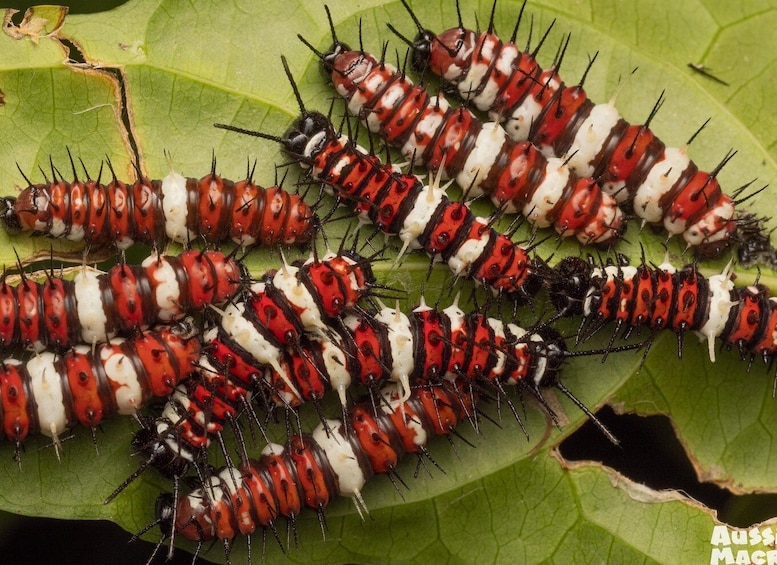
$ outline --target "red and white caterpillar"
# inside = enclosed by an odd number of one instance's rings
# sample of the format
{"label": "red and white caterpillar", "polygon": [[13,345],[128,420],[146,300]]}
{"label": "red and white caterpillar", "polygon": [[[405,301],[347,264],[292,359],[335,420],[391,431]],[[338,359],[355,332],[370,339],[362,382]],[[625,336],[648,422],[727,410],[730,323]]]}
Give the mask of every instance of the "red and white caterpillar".
{"label": "red and white caterpillar", "polygon": [[530,143],[512,141],[498,123],[483,123],[467,109],[451,107],[442,95],[433,96],[422,86],[415,86],[403,72],[363,51],[353,51],[334,37],[335,44],[328,53],[317,53],[337,92],[347,100],[349,111],[360,118],[372,132],[377,133],[389,143],[400,147],[406,158],[453,179],[472,197],[487,194],[500,209],[509,213],[521,213],[536,228],[552,227],[563,237],[575,236],[583,244],[611,245],[620,237],[625,228],[625,219],[614,198],[603,192],[596,180],[585,175],[576,176],[562,159],[547,158]]}
{"label": "red and white caterpillar", "polygon": [[437,180],[426,186],[414,175],[400,173],[357,145],[347,137],[336,132],[330,120],[320,113],[306,111],[297,92],[301,114],[284,136],[280,138],[221,124],[216,127],[278,140],[286,153],[310,171],[311,178],[331,186],[337,197],[350,203],[362,221],[371,221],[382,231],[399,236],[403,243],[400,256],[408,249],[423,249],[433,260],[446,262],[456,276],[466,276],[490,288],[497,293],[503,293],[516,299],[526,300],[538,292],[541,282],[542,261],[530,257],[530,251],[511,241],[510,237],[495,230],[490,219],[475,217],[465,203],[450,201]]}
{"label": "red and white caterpillar", "polygon": [[143,427],[132,440],[135,448],[146,456],[146,462],[106,500],[111,500],[150,465],[167,476],[178,479],[194,464],[196,468],[212,438],[219,438],[224,426],[234,424],[239,413],[245,410],[251,413],[250,399],[255,393],[266,394],[265,373],[268,367],[297,395],[301,394],[288,371],[291,367],[284,362],[290,352],[302,350],[308,336],[317,336],[324,341],[338,319],[357,308],[358,301],[368,296],[375,284],[368,258],[360,257],[351,252],[341,250],[322,257],[292,264],[270,272],[244,292],[240,300],[233,300],[222,312],[219,324],[204,333],[204,354],[200,361],[200,377],[178,387],[165,406],[160,418],[142,421]]}
{"label": "red and white caterpillar", "polygon": [[107,343],[91,346],[77,346],[62,354],[46,351],[38,353],[27,362],[6,357],[0,365],[0,416],[3,438],[16,443],[15,460],[19,457],[23,441],[31,434],[40,433],[53,439],[59,456],[59,435],[79,423],[94,430],[102,421],[114,414],[135,414],[151,397],[165,397],[195,370],[200,354],[199,340],[191,335],[190,328],[183,332],[175,328],[166,328],[155,331],[146,331],[128,339],[116,338]]}
{"label": "red and white caterpillar", "polygon": [[34,184],[28,180],[28,186],[16,197],[2,197],[0,217],[7,231],[13,233],[22,231],[85,242],[89,248],[113,247],[123,250],[138,242],[161,248],[166,241],[174,241],[187,245],[199,239],[212,243],[219,243],[230,239],[241,246],[306,244],[312,236],[316,220],[315,214],[299,195],[290,193],[277,186],[264,188],[255,184],[251,175],[245,180],[234,182],[215,174],[215,159],[211,173],[200,179],[186,178],[173,171],[160,181],[141,178],[130,184],[118,180],[111,167],[113,180],[106,185],[100,179],[80,181],[73,166],[74,181],[66,183],[52,165],[53,180],[40,184]]}
{"label": "red and white caterpillar", "polygon": [[107,341],[119,334],[127,335],[152,327],[155,323],[179,320],[191,312],[212,304],[222,304],[240,290],[241,271],[237,261],[219,251],[209,250],[189,250],[176,257],[154,254],[145,259],[141,266],[117,264],[106,273],[84,268],[71,281],[51,275],[41,284],[25,277],[16,287],[3,279],[0,283],[0,347],[7,348],[20,346],[40,350],[46,347],[65,349],[79,343],[95,344]]}
{"label": "red and white caterpillar", "polygon": [[177,500],[175,494],[161,494],[157,501],[158,519],[145,530],[159,524],[162,534],[150,562],[166,539],[179,535],[198,543],[195,559],[203,543],[214,540],[223,542],[227,559],[235,537],[270,530],[283,548],[276,526],[278,519],[285,518],[293,528],[298,515],[305,509],[317,512],[324,533],[326,529],[325,509],[337,495],[350,496],[361,514],[367,509],[361,494],[362,487],[376,474],[396,475],[397,462],[406,454],[428,455],[427,445],[433,436],[451,434],[458,424],[473,417],[476,397],[454,387],[426,386],[416,387],[406,399],[394,385],[388,385],[381,390],[379,402],[369,400],[350,407],[347,421],[329,420],[318,425],[311,434],[292,435],[285,446],[269,444],[259,459],[246,461],[238,467],[230,465],[217,470],[206,478],[203,485]]}
{"label": "red and white caterpillar", "polygon": [[758,284],[741,287],[734,287],[730,265],[720,274],[706,278],[692,265],[678,269],[666,262],[658,266],[621,264],[598,267],[580,258],[568,257],[556,267],[555,282],[550,285],[551,298],[561,316],[582,316],[579,334],[581,338],[591,334],[610,322],[615,322],[613,337],[621,331],[626,335],[645,326],[651,333],[648,344],[658,331],[666,329],[677,333],[680,355],[683,334],[689,331],[696,332],[708,342],[710,360],[715,361],[715,343],[718,338],[728,347],[736,347],[742,358],[761,359],[770,365],[777,356],[777,298],[771,297],[768,288]]}
{"label": "red and white caterpillar", "polygon": [[601,179],[602,187],[620,203],[628,203],[643,223],[662,226],[672,235],[680,235],[702,257],[717,257],[732,245],[738,223],[735,217],[735,201],[723,192],[716,176],[733,154],[728,154],[712,172],[701,171],[682,149],[668,147],[649,129],[649,123],[663,100],[658,101],[645,125],[631,125],[622,118],[612,103],[594,104],[587,96],[582,85],[566,86],[558,74],[559,61],[544,71],[535,60],[536,51],[529,53],[521,50],[515,43],[515,32],[509,41],[503,41],[493,31],[493,10],[486,32],[476,32],[460,24],[437,35],[423,27],[406,1],[402,1],[418,28],[418,36],[411,43],[413,66],[420,71],[439,75],[458,97],[489,113],[491,119],[505,122],[506,133],[515,141],[529,141],[537,145],[546,155],[565,158],[575,174]]}

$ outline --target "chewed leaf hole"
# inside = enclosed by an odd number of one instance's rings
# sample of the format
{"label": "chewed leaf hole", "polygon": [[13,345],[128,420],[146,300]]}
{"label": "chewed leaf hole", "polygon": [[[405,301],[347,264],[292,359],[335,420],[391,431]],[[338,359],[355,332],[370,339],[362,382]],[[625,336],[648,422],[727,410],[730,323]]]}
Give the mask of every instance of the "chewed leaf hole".
{"label": "chewed leaf hole", "polygon": [[777,516],[777,494],[737,494],[714,483],[700,481],[668,418],[664,416],[643,417],[631,414],[618,415],[607,405],[595,415],[621,442],[620,446],[613,446],[590,421],[586,423],[562,442],[559,447],[560,455],[567,461],[585,461],[601,463],[634,482],[642,484],[653,490],[672,490],[697,501],[716,511],[718,520],[734,527],[745,528]]}

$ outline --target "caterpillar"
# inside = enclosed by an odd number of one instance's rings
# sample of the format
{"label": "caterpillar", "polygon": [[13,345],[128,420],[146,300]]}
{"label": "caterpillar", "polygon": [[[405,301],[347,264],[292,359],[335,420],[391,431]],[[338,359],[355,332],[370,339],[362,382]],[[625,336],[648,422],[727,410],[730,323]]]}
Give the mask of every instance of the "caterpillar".
{"label": "caterpillar", "polygon": [[167,402],[159,419],[141,419],[142,427],[132,440],[134,448],[146,457],[146,462],[105,500],[107,504],[148,467],[154,467],[167,476],[176,479],[184,475],[191,466],[198,468],[198,462],[213,437],[219,438],[225,424],[233,425],[242,410],[254,414],[249,401],[255,392],[264,392],[263,378],[267,367],[272,367],[276,376],[287,383],[288,389],[299,395],[297,386],[286,372],[291,366],[282,364],[289,351],[302,351],[306,336],[317,336],[324,340],[337,319],[356,308],[359,300],[368,297],[376,285],[369,259],[341,249],[323,257],[300,261],[269,272],[220,312],[220,322],[203,334],[203,357],[199,360],[200,377],[178,388]]}
{"label": "caterpillar", "polygon": [[112,181],[106,184],[101,183],[102,169],[96,180],[79,180],[71,157],[74,181],[66,183],[52,163],[52,180],[36,184],[27,179],[28,186],[17,196],[0,198],[0,219],[9,233],[28,232],[77,241],[84,241],[89,249],[113,247],[124,251],[137,241],[160,248],[169,240],[187,245],[200,238],[209,243],[219,243],[229,239],[243,247],[260,244],[265,246],[305,244],[312,238],[317,220],[316,215],[298,194],[292,194],[277,186],[264,188],[254,183],[252,170],[245,180],[235,182],[217,175],[214,157],[211,173],[199,179],[187,178],[173,171],[161,180],[153,180],[142,177],[130,184],[118,180],[109,161]]}
{"label": "caterpillar", "polygon": [[183,328],[172,327],[140,333],[128,339],[119,338],[91,347],[81,344],[62,354],[47,351],[39,352],[27,362],[6,357],[0,365],[0,416],[3,438],[16,444],[14,459],[19,460],[24,440],[31,434],[39,433],[52,438],[59,457],[60,444],[59,435],[77,424],[91,427],[92,434],[100,423],[114,414],[133,414],[151,398],[166,396],[195,370],[200,352],[199,341],[185,324]]}
{"label": "caterpillar", "polygon": [[579,334],[583,338],[597,331],[610,321],[615,323],[611,344],[620,331],[627,337],[634,329],[647,328],[650,333],[648,346],[658,331],[666,329],[678,335],[678,354],[682,356],[683,336],[687,331],[694,331],[707,341],[710,359],[715,362],[715,345],[717,338],[729,348],[735,347],[743,359],[753,360],[760,358],[769,365],[777,355],[777,298],[771,297],[769,289],[761,284],[734,287],[730,265],[720,274],[705,278],[693,264],[679,269],[666,262],[654,267],[644,263],[634,267],[626,262],[597,266],[580,258],[569,257],[562,260],[556,268],[555,282],[550,285],[551,298],[560,316],[582,316]]}
{"label": "caterpillar", "polygon": [[[535,331],[487,317],[476,310],[466,315],[456,303],[442,310],[422,304],[407,315],[396,308],[382,308],[375,314],[350,315],[345,317],[343,327],[300,341],[297,347],[288,350],[278,363],[267,363],[255,358],[223,355],[217,348],[211,357],[215,367],[208,372],[224,376],[234,384],[243,388],[256,379],[275,405],[294,408],[311,401],[321,415],[320,401],[329,390],[336,390],[345,412],[345,389],[355,382],[375,392],[387,382],[394,382],[407,398],[413,386],[426,383],[439,384],[460,378],[465,379],[471,387],[493,389],[512,408],[505,387],[512,386],[529,391],[554,418],[553,411],[545,401],[541,390],[555,386],[596,422],[595,417],[559,381],[558,374],[564,361],[576,353],[569,352],[561,335],[549,328],[539,328]],[[187,401],[181,396],[178,413],[192,413],[189,393]],[[233,393],[218,390],[219,398],[229,398]],[[208,443],[201,437],[192,442],[199,447]],[[609,438],[615,441],[609,433],[603,430]],[[517,411],[512,410],[519,422]]]}
{"label": "caterpillar", "polygon": [[387,143],[398,146],[407,158],[456,181],[469,195],[476,197],[485,194],[504,212],[521,214],[536,228],[553,227],[561,237],[575,236],[581,243],[609,246],[619,239],[625,230],[625,219],[614,198],[605,193],[592,175],[575,176],[565,162],[558,158],[546,158],[532,143],[511,141],[499,123],[483,123],[464,107],[451,107],[443,95],[431,96],[423,86],[415,86],[403,72],[363,51],[353,51],[338,40],[331,25],[334,45],[327,53],[321,53],[303,39],[318,56],[325,74],[329,77],[338,93],[346,99],[349,112],[359,117],[371,131],[380,135]]}
{"label": "caterpillar", "polygon": [[119,334],[127,335],[152,327],[155,323],[180,320],[190,312],[210,304],[221,304],[237,293],[240,287],[240,267],[235,260],[217,250],[187,250],[178,257],[154,254],[146,258],[140,266],[117,264],[105,273],[82,268],[71,282],[49,272],[45,281],[39,284],[24,275],[20,284],[13,286],[4,277],[0,283],[0,347],[7,348],[19,346],[39,350],[49,347],[64,350],[78,343],[91,344],[105,342]]}
{"label": "caterpillar", "polygon": [[430,72],[444,79],[447,91],[489,113],[491,119],[503,122],[510,139],[535,143],[546,155],[566,158],[570,168],[579,175],[601,179],[601,187],[621,204],[628,204],[643,224],[662,225],[670,235],[678,235],[704,259],[719,256],[735,243],[738,229],[736,199],[749,184],[738,190],[733,198],[722,191],[716,175],[733,156],[732,151],[710,172],[701,171],[683,149],[667,147],[650,128],[650,123],[663,102],[663,96],[658,100],[644,125],[632,125],[622,118],[612,103],[594,104],[587,96],[582,84],[566,86],[558,73],[565,45],[551,68],[543,70],[534,58],[544,38],[532,52],[522,51],[515,43],[523,6],[511,38],[504,42],[494,32],[494,2],[487,31],[479,32],[464,28],[460,14],[458,26],[436,34],[424,28],[406,1],[401,0],[419,31],[414,41],[405,40],[412,48],[412,65],[420,72]]}
{"label": "caterpillar", "polygon": [[349,201],[362,221],[372,221],[379,230],[399,236],[403,243],[399,257],[408,249],[422,249],[435,261],[445,261],[456,276],[466,276],[490,288],[496,293],[503,293],[517,300],[528,301],[541,287],[543,261],[530,257],[530,250],[512,242],[510,235],[500,233],[492,227],[493,220],[476,217],[464,203],[451,201],[439,185],[439,178],[426,186],[414,175],[398,173],[391,165],[385,165],[345,136],[336,132],[330,120],[321,113],[306,111],[284,59],[284,65],[297,97],[301,114],[284,136],[280,138],[223,124],[215,124],[220,128],[279,141],[285,152],[310,172],[312,178],[331,186],[338,198]]}
{"label": "caterpillar", "polygon": [[297,516],[306,508],[318,514],[322,532],[326,531],[325,509],[337,495],[350,496],[361,514],[367,510],[360,492],[368,480],[376,474],[396,475],[397,462],[408,452],[428,457],[427,444],[434,435],[450,435],[461,421],[472,417],[476,398],[453,387],[425,386],[415,388],[406,400],[396,387],[388,385],[381,390],[381,400],[377,405],[371,400],[357,404],[349,410],[348,421],[330,420],[317,426],[311,434],[292,435],[284,446],[269,443],[258,459],[248,461],[238,467],[227,465],[208,476],[202,485],[179,499],[176,494],[161,494],[157,501],[157,519],[143,531],[159,525],[162,535],[149,562],[167,539],[179,535],[198,543],[195,558],[204,542],[218,540],[223,542],[227,559],[233,542],[239,535],[248,536],[250,561],[250,536],[260,530],[264,534],[268,529],[283,548],[275,523],[284,517],[294,529]]}

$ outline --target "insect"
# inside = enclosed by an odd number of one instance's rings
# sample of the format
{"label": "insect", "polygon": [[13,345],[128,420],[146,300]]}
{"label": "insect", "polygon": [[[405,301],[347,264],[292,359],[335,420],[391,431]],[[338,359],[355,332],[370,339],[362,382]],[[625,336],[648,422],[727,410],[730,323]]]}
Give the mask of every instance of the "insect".
{"label": "insect", "polygon": [[270,444],[263,450],[260,458],[248,461],[239,467],[228,466],[217,470],[204,480],[204,484],[178,500],[174,494],[161,494],[157,502],[158,519],[143,531],[159,525],[162,535],[152,555],[152,560],[166,539],[179,535],[197,542],[197,555],[204,541],[222,540],[228,559],[231,545],[239,535],[249,536],[249,562],[250,558],[250,536],[260,530],[264,536],[268,529],[283,548],[276,523],[284,517],[294,529],[297,516],[306,508],[318,514],[322,532],[326,532],[325,509],[337,495],[350,496],[361,514],[367,510],[361,492],[364,485],[375,474],[396,475],[396,464],[406,454],[428,455],[427,444],[434,435],[449,435],[462,420],[470,418],[473,414],[475,397],[458,392],[455,387],[425,386],[415,388],[406,400],[393,384],[382,388],[379,406],[370,400],[352,406],[348,414],[348,422],[330,420],[317,426],[311,434],[292,435],[285,446]]}
{"label": "insect", "polygon": [[337,197],[349,202],[362,220],[372,222],[382,231],[399,236],[403,243],[400,256],[408,249],[423,249],[436,261],[445,261],[456,276],[466,276],[490,288],[496,293],[503,293],[517,300],[528,300],[538,291],[541,284],[542,260],[530,258],[530,251],[511,241],[510,235],[501,234],[492,227],[493,221],[476,217],[464,203],[450,201],[437,180],[425,186],[415,175],[401,174],[358,146],[346,136],[336,132],[330,120],[321,113],[306,111],[284,59],[284,65],[297,97],[301,115],[282,138],[217,123],[220,128],[279,141],[285,152],[310,171],[311,177],[332,187]]}
{"label": "insect", "polygon": [[14,459],[19,460],[23,441],[31,434],[40,433],[53,439],[59,458],[60,448],[60,434],[79,423],[91,428],[93,436],[98,425],[113,414],[134,414],[152,397],[165,397],[194,371],[200,354],[199,340],[186,328],[169,327],[154,331],[149,330],[127,339],[115,338],[110,342],[93,346],[77,346],[62,354],[46,351],[38,353],[27,362],[7,357],[0,366],[0,402],[3,437],[16,444]]}
{"label": "insect", "polygon": [[608,246],[617,241],[625,229],[625,219],[614,198],[604,192],[594,178],[573,175],[565,162],[558,158],[547,158],[529,142],[513,142],[498,123],[483,123],[466,108],[450,106],[442,95],[433,96],[422,86],[413,85],[405,73],[363,51],[353,51],[337,39],[329,17],[335,46],[329,52],[321,53],[307,43],[319,57],[323,68],[339,94],[347,100],[348,110],[362,120],[372,132],[379,134],[387,143],[398,146],[407,158],[456,181],[468,195],[476,197],[486,193],[502,212],[522,214],[536,228],[553,227],[561,237],[575,236],[581,243]]}
{"label": "insect", "polygon": [[240,290],[241,269],[234,259],[219,251],[209,250],[188,250],[177,256],[152,254],[139,266],[117,264],[105,273],[82,268],[71,282],[50,272],[44,282],[38,283],[24,276],[20,284],[13,286],[4,277],[0,284],[0,347],[8,348],[19,346],[39,350],[50,347],[62,350],[79,343],[91,344],[105,342],[119,334],[127,335],[152,327],[155,323],[179,320],[194,310],[213,304],[222,304]]}
{"label": "insect", "polygon": [[645,124],[633,126],[623,119],[612,103],[594,104],[583,90],[584,77],[577,86],[566,86],[558,73],[566,44],[549,70],[542,69],[535,58],[544,38],[532,52],[521,50],[515,43],[523,6],[511,38],[504,42],[494,32],[494,3],[486,32],[477,32],[463,27],[460,14],[458,26],[436,34],[423,27],[406,1],[401,0],[419,31],[414,41],[404,40],[412,47],[412,63],[417,70],[438,75],[444,80],[448,91],[488,113],[492,119],[504,122],[508,136],[517,141],[530,140],[546,154],[566,158],[570,168],[580,176],[601,179],[602,187],[620,203],[629,205],[644,224],[662,225],[670,235],[678,235],[703,258],[718,257],[736,242],[738,224],[736,207],[743,200],[736,200],[750,183],[737,190],[733,198],[722,191],[716,175],[733,156],[732,151],[710,172],[701,171],[683,149],[667,147],[650,128],[650,123],[663,102],[663,94],[655,104]]}
{"label": "insect", "polygon": [[52,179],[35,185],[27,178],[28,186],[16,197],[0,198],[0,219],[9,233],[22,231],[86,242],[88,248],[114,247],[123,250],[138,242],[161,248],[168,240],[188,245],[199,238],[211,243],[218,243],[230,239],[241,246],[305,244],[313,237],[317,216],[298,194],[289,193],[278,186],[264,188],[254,183],[252,169],[245,180],[235,182],[216,175],[215,157],[209,174],[200,179],[186,178],[173,171],[160,181],[142,177],[130,184],[118,180],[109,162],[112,179],[107,185],[102,183],[102,167],[96,180],[80,180],[71,156],[74,181],[66,182],[52,163]]}
{"label": "insect", "polygon": [[545,398],[543,391],[553,387],[570,399],[614,444],[618,442],[582,402],[571,393],[559,379],[561,368],[568,358],[638,348],[640,344],[597,350],[570,352],[561,334],[547,326],[527,328],[485,315],[477,309],[465,314],[456,301],[444,309],[429,306],[423,302],[407,315],[398,308],[383,307],[373,315],[365,314],[347,316],[344,321],[347,331],[338,332],[338,340],[312,343],[312,349],[297,349],[288,356],[286,379],[269,367],[264,377],[275,403],[282,406],[297,406],[313,400],[320,416],[319,400],[328,390],[337,389],[345,412],[343,388],[355,383],[367,388],[376,396],[379,388],[389,382],[395,383],[406,399],[414,387],[427,384],[440,385],[460,379],[473,391],[497,397],[509,407],[519,424],[524,426],[507,392],[509,386],[527,392],[537,400],[552,420],[557,423],[556,414]]}
{"label": "insect", "polygon": [[[249,399],[256,392],[262,393],[267,389],[262,380],[268,367],[296,394],[300,394],[295,383],[286,371],[289,365],[282,365],[288,353],[302,351],[305,336],[318,336],[325,339],[336,319],[355,309],[359,300],[367,297],[376,285],[370,266],[371,259],[358,256],[353,252],[341,249],[337,253],[294,263],[269,272],[221,311],[219,323],[204,333],[204,356],[200,361],[200,378],[178,388],[163,408],[161,418],[140,419],[142,427],[133,440],[134,448],[147,458],[141,467],[106,499],[107,504],[148,467],[154,467],[164,474],[177,480],[193,466],[198,469],[205,449],[215,437],[223,447],[220,436],[225,424],[236,430],[235,420],[243,409],[254,415]],[[252,418],[261,427],[259,418]]]}
{"label": "insect", "polygon": [[644,261],[636,267],[625,263],[598,266],[579,258],[567,257],[557,267],[557,282],[551,285],[551,297],[560,315],[582,317],[579,333],[581,340],[591,335],[610,322],[616,323],[610,343],[620,331],[626,337],[634,330],[644,327],[650,331],[648,346],[658,332],[665,329],[675,332],[678,337],[678,354],[682,356],[683,336],[687,331],[695,331],[707,341],[711,361],[715,362],[715,343],[718,338],[728,347],[735,347],[743,359],[761,359],[770,365],[777,354],[777,298],[771,297],[768,287],[758,284],[735,288],[729,264],[721,274],[705,278],[692,264],[679,269],[666,262],[656,266],[647,265]]}

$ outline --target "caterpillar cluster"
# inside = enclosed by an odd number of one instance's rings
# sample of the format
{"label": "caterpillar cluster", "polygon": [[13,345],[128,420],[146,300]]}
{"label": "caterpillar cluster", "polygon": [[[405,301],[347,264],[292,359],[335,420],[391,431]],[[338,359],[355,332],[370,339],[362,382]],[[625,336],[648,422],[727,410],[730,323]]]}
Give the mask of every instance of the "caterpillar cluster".
{"label": "caterpillar cluster", "polygon": [[152,327],[155,323],[180,320],[191,312],[211,304],[221,304],[237,293],[240,287],[241,271],[235,260],[219,251],[211,250],[200,251],[188,250],[177,256],[151,254],[139,267],[119,263],[105,273],[87,269],[81,269],[72,281],[50,274],[42,284],[25,277],[16,287],[3,279],[0,283],[0,348],[21,347],[39,350],[49,347],[63,350],[80,343],[92,344],[105,342],[120,334],[127,335]]}
{"label": "caterpillar cluster", "polygon": [[263,188],[253,182],[252,173],[244,180],[236,182],[223,178],[215,173],[215,158],[211,172],[200,179],[186,178],[173,171],[160,181],[140,177],[131,185],[118,180],[110,164],[112,181],[107,184],[101,182],[101,175],[96,179],[79,180],[73,164],[73,182],[66,182],[52,164],[52,180],[36,184],[28,181],[28,186],[16,197],[0,198],[0,219],[9,233],[28,231],[53,237],[85,242],[90,249],[112,247],[123,250],[138,242],[161,248],[169,240],[187,245],[201,238],[208,243],[219,243],[229,239],[241,246],[305,244],[311,239],[316,221],[315,214],[299,195],[290,193],[277,186]]}
{"label": "caterpillar cluster", "polygon": [[379,403],[370,400],[351,406],[347,421],[329,420],[318,425],[311,434],[295,434],[290,437],[285,446],[270,444],[263,450],[260,458],[247,461],[238,467],[230,465],[214,471],[202,485],[179,499],[173,494],[161,494],[157,502],[158,519],[150,527],[159,525],[162,535],[154,552],[154,556],[165,540],[178,534],[197,543],[196,557],[205,542],[215,540],[223,541],[227,560],[233,542],[240,535],[248,536],[250,561],[250,535],[269,530],[283,548],[276,524],[281,519],[286,519],[293,529],[298,515],[305,509],[317,512],[323,532],[327,531],[324,510],[338,495],[351,496],[360,512],[366,507],[360,491],[370,478],[379,474],[395,475],[397,463],[406,454],[428,455],[426,447],[432,436],[452,434],[458,424],[473,417],[477,397],[455,388],[455,382],[451,388],[430,385],[415,388],[407,399],[396,386],[388,385],[381,390]]}
{"label": "caterpillar cluster", "polygon": [[[435,261],[445,262],[456,276],[468,277],[498,293],[505,294],[516,300],[525,300],[536,294],[541,284],[542,260],[530,257],[530,250],[512,242],[510,235],[498,232],[490,219],[476,217],[464,202],[452,202],[439,185],[439,178],[425,186],[416,175],[401,173],[368,153],[344,135],[337,133],[331,121],[324,115],[306,110],[294,86],[301,114],[283,137],[278,138],[222,124],[216,127],[278,140],[287,154],[310,171],[311,178],[325,183],[334,190],[337,197],[350,203],[361,220],[373,222],[379,230],[391,234],[397,234],[403,243],[399,256],[409,249],[422,249]],[[287,73],[293,85],[293,80],[286,66]]]}
{"label": "caterpillar cluster", "polygon": [[332,26],[334,45],[330,51],[318,54],[323,68],[339,94],[347,100],[349,111],[360,118],[372,132],[379,134],[387,143],[398,146],[407,158],[456,181],[471,196],[489,195],[499,209],[509,213],[519,212],[536,228],[553,227],[561,237],[575,236],[583,244],[610,245],[619,239],[625,229],[625,219],[614,198],[603,192],[595,178],[574,175],[565,162],[558,158],[547,158],[529,142],[513,142],[498,123],[483,123],[466,108],[450,106],[442,95],[433,96],[422,86],[413,85],[405,73],[363,51],[354,51],[337,40]]}
{"label": "caterpillar cluster", "polygon": [[558,73],[563,53],[549,69],[543,70],[535,59],[537,48],[532,52],[523,51],[514,43],[521,16],[509,41],[503,41],[494,33],[493,10],[486,32],[479,32],[465,28],[462,23],[437,35],[423,27],[406,1],[401,0],[419,30],[412,43],[412,64],[421,73],[430,72],[441,77],[448,91],[489,114],[491,119],[504,122],[507,134],[512,140],[533,142],[546,154],[567,159],[570,168],[580,176],[601,179],[602,188],[622,204],[627,203],[644,224],[661,225],[672,235],[681,235],[688,245],[695,247],[698,255],[706,258],[719,256],[733,244],[738,225],[735,215],[736,201],[722,191],[716,176],[733,154],[728,154],[712,172],[701,171],[682,149],[667,147],[650,129],[649,124],[662,102],[660,98],[645,125],[631,125],[622,118],[612,103],[594,104],[587,96],[582,85],[566,86]]}
{"label": "caterpillar cluster", "polygon": [[[559,381],[562,364],[571,355],[560,335],[547,327],[533,331],[474,312],[465,315],[455,304],[441,311],[423,304],[407,316],[396,309],[384,308],[374,316],[346,317],[338,337],[318,336],[288,352],[285,377],[279,377],[270,366],[263,376],[277,404],[296,406],[307,400],[315,402],[338,383],[361,382],[371,390],[370,400],[343,409],[343,421],[323,419],[311,436],[292,436],[285,450],[273,444],[259,461],[243,460],[239,468],[230,465],[204,477],[204,486],[177,501],[177,495],[163,495],[158,502],[159,524],[164,534],[157,547],[177,533],[200,544],[212,540],[222,540],[227,554],[235,537],[269,529],[282,546],[276,527],[277,518],[287,518],[292,528],[302,508],[315,510],[325,533],[324,509],[337,493],[353,497],[360,515],[367,509],[361,497],[362,486],[373,474],[395,475],[397,462],[404,453],[426,454],[425,443],[434,435],[450,434],[454,426],[465,419],[476,424],[475,404],[482,393],[496,393],[506,400],[505,387],[514,385],[532,393],[554,420],[556,416],[545,400],[542,388],[556,387],[576,403],[612,441],[617,441]],[[198,430],[204,431],[229,402],[221,387],[216,397],[204,402],[189,395],[181,407],[199,423]],[[153,444],[179,456],[185,450],[166,434],[164,443],[157,441]],[[175,467],[167,457],[163,468]],[[159,453],[159,449],[148,449],[147,453]],[[299,391],[311,391],[310,398]]]}
{"label": "caterpillar cluster", "polygon": [[[319,339],[310,352],[295,356],[286,380],[269,368],[265,376],[276,404],[297,406],[310,401],[317,402],[322,393],[341,383],[357,383],[374,392],[388,382],[395,383],[407,398],[414,386],[445,384],[460,378],[472,390],[486,390],[508,404],[520,425],[522,421],[507,394],[507,387],[514,387],[535,397],[554,421],[556,416],[543,395],[543,389],[556,388],[576,404],[613,443],[618,442],[598,421],[595,417],[560,381],[559,374],[566,359],[576,354],[569,351],[563,337],[550,327],[526,329],[514,323],[506,323],[477,311],[466,313],[455,303],[441,310],[422,303],[408,315],[396,308],[382,308],[373,316],[351,316],[345,319],[345,329],[334,343]],[[300,390],[313,392],[308,396],[300,394]],[[289,381],[296,386],[288,387]]]}
{"label": "caterpillar cluster", "polygon": [[249,402],[254,393],[264,393],[263,376],[268,367],[293,391],[298,394],[293,375],[287,374],[284,359],[294,352],[302,351],[306,336],[324,337],[342,316],[356,308],[359,300],[368,296],[376,285],[369,259],[341,250],[322,257],[292,264],[267,274],[221,311],[219,324],[204,333],[204,355],[200,361],[200,376],[175,389],[158,419],[143,422],[144,427],[136,434],[132,445],[147,458],[145,464],[109,497],[108,502],[117,495],[149,465],[174,478],[182,477],[192,465],[196,466],[212,438],[219,437],[225,425],[234,426],[238,414],[244,411],[254,414]]}
{"label": "caterpillar cluster", "polygon": [[735,347],[742,358],[761,359],[770,365],[777,355],[777,298],[771,297],[768,288],[758,284],[735,288],[729,266],[721,274],[706,278],[692,264],[679,269],[666,262],[654,267],[643,262],[635,267],[624,261],[617,265],[596,266],[580,258],[567,257],[557,265],[555,281],[550,287],[552,300],[561,316],[582,316],[579,334],[584,339],[610,322],[615,322],[612,340],[621,332],[626,335],[644,326],[651,334],[648,344],[658,331],[666,329],[676,333],[681,355],[683,333],[695,331],[708,342],[710,360],[715,361],[715,345],[717,338],[728,347]]}
{"label": "caterpillar cluster", "polygon": [[253,412],[249,400],[256,392],[279,407],[296,408],[306,402],[314,404],[325,427],[326,423],[320,402],[330,390],[338,391],[344,415],[349,411],[345,397],[345,390],[353,384],[365,386],[377,398],[379,389],[390,382],[395,385],[405,401],[418,386],[447,386],[460,379],[471,396],[485,390],[507,404],[522,427],[521,419],[506,392],[507,387],[514,386],[536,398],[554,422],[557,416],[544,397],[543,389],[554,387],[573,401],[613,443],[618,442],[595,417],[560,381],[559,374],[566,359],[572,356],[560,334],[547,327],[530,330],[486,316],[477,311],[466,314],[455,303],[441,311],[422,304],[408,316],[397,309],[383,308],[376,314],[350,314],[324,331],[316,324],[278,359],[268,359],[265,352],[236,346],[233,332],[224,336],[224,317],[220,329],[207,335],[201,380],[192,380],[177,389],[157,420],[145,423],[132,442],[147,461],[110,495],[109,502],[150,465],[176,480],[194,466],[198,468],[205,450],[214,438],[223,447],[222,431],[226,424],[235,429],[236,416],[242,411]]}
{"label": "caterpillar cluster", "polygon": [[135,414],[151,397],[166,397],[195,370],[200,352],[199,340],[188,332],[172,327],[142,333],[128,339],[119,338],[91,347],[84,345],[74,347],[62,354],[44,350],[26,362],[6,357],[0,365],[0,416],[3,438],[16,444],[15,459],[19,458],[23,440],[31,434],[40,433],[53,439],[59,456],[59,435],[79,423],[94,430],[103,420],[115,414]]}

